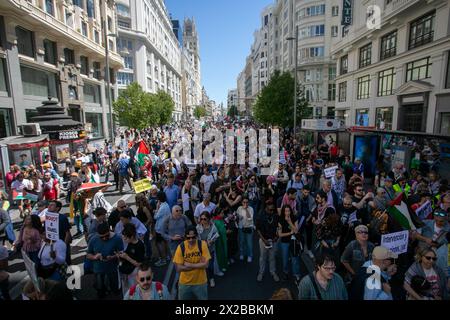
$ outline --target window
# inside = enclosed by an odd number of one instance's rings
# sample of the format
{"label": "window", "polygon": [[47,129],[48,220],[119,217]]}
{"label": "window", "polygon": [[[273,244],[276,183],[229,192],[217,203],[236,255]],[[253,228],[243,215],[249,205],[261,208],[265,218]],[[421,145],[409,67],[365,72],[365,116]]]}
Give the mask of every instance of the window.
{"label": "window", "polygon": [[54,16],[54,7],[53,0],[46,0],[45,2],[46,12],[51,15]]}
{"label": "window", "polygon": [[129,7],[122,4],[118,4],[116,5],[117,11],[117,13],[122,16],[128,17],[130,16]]}
{"label": "window", "polygon": [[408,131],[415,132],[424,132],[426,127],[426,109],[423,104],[419,104],[415,105],[405,105],[400,108],[399,117],[399,126],[398,130]]}
{"label": "window", "polygon": [[406,82],[415,80],[419,80],[429,78],[431,77],[431,67],[432,63],[430,63],[430,57],[428,57],[423,59],[417,60],[407,64],[407,71]]}
{"label": "window", "polygon": [[95,18],[95,11],[94,0],[87,0],[87,14],[89,18]]}
{"label": "window", "polygon": [[90,84],[85,82],[83,90],[85,102],[99,104],[101,104],[100,87],[101,86]]}
{"label": "window", "polygon": [[129,73],[122,72],[118,72],[117,75],[117,83],[120,85],[127,85],[131,84],[134,80],[133,78],[133,74]]}
{"label": "window", "polygon": [[355,124],[358,126],[369,126],[369,109],[357,109],[356,112]]}
{"label": "window", "polygon": [[386,35],[381,38],[381,49],[380,60],[383,60],[396,55],[397,35],[397,30]]}
{"label": "window", "polygon": [[370,98],[370,75],[368,75],[363,77],[358,78],[358,87],[357,98],[358,100]]}
{"label": "window", "polygon": [[85,56],[80,56],[80,63],[81,67],[80,69],[80,73],[85,75],[89,75],[89,67],[88,58]]}
{"label": "window", "polygon": [[338,16],[339,14],[339,6],[333,6],[332,9],[332,16]]}
{"label": "window", "polygon": [[336,76],[336,67],[329,67],[328,70],[328,80],[332,81],[335,80]]}
{"label": "window", "polygon": [[450,88],[450,50],[447,54],[448,56],[447,63],[446,80],[445,88]]}
{"label": "window", "polygon": [[82,28],[82,32],[83,36],[87,37],[88,35],[87,26],[88,25],[84,22],[81,23]]}
{"label": "window", "polygon": [[85,115],[85,121],[87,126],[90,127],[90,132],[89,137],[92,139],[99,138],[103,137],[103,127],[102,114],[100,113],[90,113],[86,112]]}
{"label": "window", "polygon": [[340,75],[342,75],[348,73],[348,55],[344,55],[346,56],[341,57],[340,62]]}
{"label": "window", "polygon": [[264,68],[264,62],[261,62],[261,68]]}
{"label": "window", "polygon": [[371,64],[371,53],[372,45],[371,43],[367,45],[359,49],[359,68],[362,68]]}
{"label": "window", "polygon": [[7,92],[6,71],[6,60],[4,59],[0,59],[0,92]]}
{"label": "window", "polygon": [[35,109],[25,109],[26,123],[33,123],[33,118],[39,115],[39,112]]}
{"label": "window", "polygon": [[335,101],[336,97],[336,84],[332,83],[334,84],[328,84],[328,101]]}
{"label": "window", "polygon": [[331,29],[331,36],[333,37],[337,37],[338,35],[338,26],[332,26]]}
{"label": "window", "polygon": [[133,69],[133,57],[129,56],[125,56],[124,58],[123,56],[124,61],[124,65],[126,69]]}
{"label": "window", "polygon": [[128,22],[123,21],[119,20],[118,21],[118,26],[124,28],[130,29],[130,23]]}
{"label": "window", "polygon": [[450,136],[450,113],[441,113],[441,116],[439,129],[439,133],[443,135]]}
{"label": "window", "polygon": [[74,50],[73,50],[66,48],[64,50],[65,65],[71,64],[75,64],[75,59]]}
{"label": "window", "polygon": [[96,30],[94,30],[94,41],[98,44],[100,43],[99,36],[99,32]]}
{"label": "window", "polygon": [[68,89],[69,99],[76,100],[78,100],[78,96],[77,89],[75,86],[68,86]]}
{"label": "window", "polygon": [[47,39],[44,39],[43,43],[44,47],[44,61],[51,64],[56,65],[57,61],[57,51],[56,43]]}
{"label": "window", "polygon": [[98,62],[93,62],[93,68],[94,70],[93,77],[97,79],[100,79],[101,77],[100,63]]}
{"label": "window", "polygon": [[384,107],[382,108],[377,108],[376,111],[376,125],[377,129],[384,130],[392,130],[393,111],[393,107]]}
{"label": "window", "polygon": [[341,82],[343,83],[339,83],[339,102],[344,102],[346,101],[347,93],[347,82]]}
{"label": "window", "polygon": [[383,96],[392,95],[393,91],[394,83],[394,77],[395,75],[394,68],[391,68],[386,70],[379,72],[378,79],[378,96]]}
{"label": "window", "polygon": [[261,58],[264,58],[264,52],[261,52]]}
{"label": "window", "polygon": [[13,135],[12,127],[13,125],[11,114],[11,109],[5,109],[0,109],[0,138],[8,137]]}
{"label": "window", "polygon": [[328,107],[327,110],[327,118],[330,119],[334,119],[335,117],[335,108],[333,107]]}
{"label": "window", "polygon": [[349,32],[349,26],[343,26],[342,29],[342,36],[343,38],[347,36]]}
{"label": "window", "polygon": [[323,57],[324,55],[324,47],[313,47],[309,48],[305,48],[301,50],[301,58],[306,58]]}
{"label": "window", "polygon": [[15,29],[17,40],[18,53],[21,54],[31,57],[34,57],[34,44],[33,33],[30,31],[21,27],[17,26]]}
{"label": "window", "polygon": [[435,11],[430,13],[413,21],[410,26],[409,49],[412,49],[423,45],[429,43],[433,41],[434,33],[434,29]]}
{"label": "window", "polygon": [[312,25],[314,26],[309,26],[305,28],[300,29],[299,32],[299,37],[302,38],[315,37],[319,36],[323,36],[325,33],[325,26],[323,25]]}
{"label": "window", "polygon": [[112,21],[111,17],[108,16],[107,21],[107,23],[108,31],[110,31],[111,33],[112,29]]}
{"label": "window", "polygon": [[45,97],[51,96],[52,97],[58,97],[57,83],[55,74],[48,72],[35,69],[23,66],[20,66],[23,89],[23,94],[25,95]]}

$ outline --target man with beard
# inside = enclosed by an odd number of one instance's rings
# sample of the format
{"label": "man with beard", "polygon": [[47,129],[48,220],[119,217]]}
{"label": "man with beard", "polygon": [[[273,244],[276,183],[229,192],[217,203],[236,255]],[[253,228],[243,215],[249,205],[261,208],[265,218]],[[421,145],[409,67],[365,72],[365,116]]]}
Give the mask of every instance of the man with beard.
{"label": "man with beard", "polygon": [[172,300],[168,290],[167,286],[159,282],[153,281],[153,273],[150,266],[146,263],[142,263],[139,267],[135,277],[136,285],[132,286],[129,290],[124,296],[124,300],[133,300],[137,301],[142,300]]}

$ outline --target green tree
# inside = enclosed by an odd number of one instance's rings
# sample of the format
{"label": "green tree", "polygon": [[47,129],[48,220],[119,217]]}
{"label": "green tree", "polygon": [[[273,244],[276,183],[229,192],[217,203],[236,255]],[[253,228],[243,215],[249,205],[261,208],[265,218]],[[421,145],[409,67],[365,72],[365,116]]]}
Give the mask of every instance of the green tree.
{"label": "green tree", "polygon": [[202,118],[200,117],[205,117],[207,115],[207,111],[205,107],[203,106],[196,106],[193,113],[195,118],[198,119]]}
{"label": "green tree", "polygon": [[[294,127],[294,95],[295,81],[291,73],[287,72],[281,73],[277,70],[272,76],[267,86],[263,88],[258,97],[254,106],[254,116],[257,121],[266,125],[275,125],[283,127]],[[312,117],[312,111],[310,107],[308,107],[308,101],[304,98],[303,89],[299,86],[297,91],[298,95],[297,106],[297,126],[300,126],[301,119]]]}
{"label": "green tree", "polygon": [[172,113],[174,109],[174,103],[171,97],[167,93],[160,91],[156,94],[144,92],[138,83],[134,82],[127,86],[127,87],[120,95],[113,105],[114,112],[122,125],[132,128],[143,129],[149,127],[166,124],[170,122],[172,118]]}
{"label": "green tree", "polygon": [[237,107],[234,105],[232,105],[229,109],[227,113],[228,116],[232,118],[235,118],[239,113]]}

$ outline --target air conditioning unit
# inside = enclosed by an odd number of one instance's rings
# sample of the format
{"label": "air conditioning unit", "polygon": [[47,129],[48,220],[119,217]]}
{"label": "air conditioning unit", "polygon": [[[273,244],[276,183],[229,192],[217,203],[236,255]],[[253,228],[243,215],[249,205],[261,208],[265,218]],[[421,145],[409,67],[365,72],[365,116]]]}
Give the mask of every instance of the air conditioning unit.
{"label": "air conditioning unit", "polygon": [[22,135],[25,136],[38,136],[42,134],[42,132],[38,123],[29,123],[21,126]]}

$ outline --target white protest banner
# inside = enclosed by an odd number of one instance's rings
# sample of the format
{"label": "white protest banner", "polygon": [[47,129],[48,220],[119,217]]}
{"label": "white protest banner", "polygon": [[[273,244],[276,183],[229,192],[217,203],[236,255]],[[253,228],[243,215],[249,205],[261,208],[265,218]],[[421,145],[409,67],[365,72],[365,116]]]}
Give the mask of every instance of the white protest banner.
{"label": "white protest banner", "polygon": [[35,263],[29,258],[26,252],[22,249],[21,252],[22,252],[22,256],[25,267],[28,274],[33,283],[34,286],[37,291],[40,292],[39,282],[38,280]]}
{"label": "white protest banner", "polygon": [[433,210],[431,202],[428,199],[423,205],[416,209],[416,211],[415,211],[417,215],[421,220],[425,220],[426,218]]}
{"label": "white protest banner", "polygon": [[50,240],[57,241],[59,238],[59,214],[57,213],[47,212],[45,216],[45,224],[46,238]]}
{"label": "white protest banner", "polygon": [[383,246],[390,250],[392,252],[397,254],[401,254],[407,252],[408,247],[409,231],[405,230],[406,231],[402,231],[394,233],[382,235],[381,246]]}
{"label": "white protest banner", "polygon": [[332,166],[334,167],[325,168],[324,170],[324,174],[326,179],[329,179],[335,176],[336,175],[336,171],[338,168],[338,166]]}

